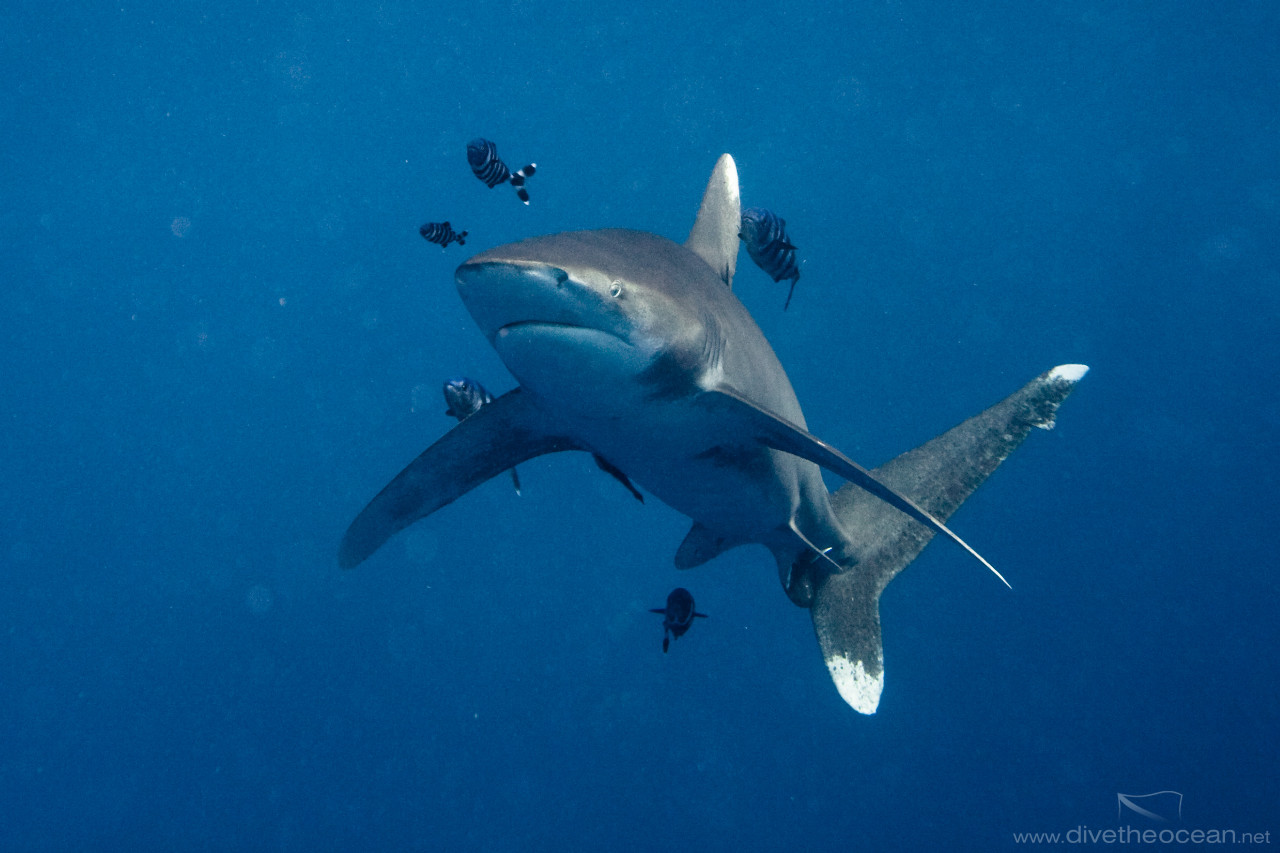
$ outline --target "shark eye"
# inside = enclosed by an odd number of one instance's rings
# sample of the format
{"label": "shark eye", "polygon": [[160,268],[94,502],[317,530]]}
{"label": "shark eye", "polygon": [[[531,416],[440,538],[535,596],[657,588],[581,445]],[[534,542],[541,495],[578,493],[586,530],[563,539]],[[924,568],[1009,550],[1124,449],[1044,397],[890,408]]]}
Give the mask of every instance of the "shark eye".
{"label": "shark eye", "polygon": [[623,290],[621,282],[618,280],[613,280],[610,286],[610,294],[612,297],[617,298],[621,296]]}

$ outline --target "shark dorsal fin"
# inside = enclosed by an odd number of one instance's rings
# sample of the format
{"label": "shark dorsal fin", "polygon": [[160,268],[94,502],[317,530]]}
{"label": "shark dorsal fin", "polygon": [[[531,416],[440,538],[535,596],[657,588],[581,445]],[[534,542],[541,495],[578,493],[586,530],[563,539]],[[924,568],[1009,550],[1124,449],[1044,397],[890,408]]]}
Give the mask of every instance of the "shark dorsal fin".
{"label": "shark dorsal fin", "polygon": [[684,245],[699,256],[731,287],[738,255],[741,208],[737,171],[733,158],[726,152],[716,163],[705,191],[696,220]]}

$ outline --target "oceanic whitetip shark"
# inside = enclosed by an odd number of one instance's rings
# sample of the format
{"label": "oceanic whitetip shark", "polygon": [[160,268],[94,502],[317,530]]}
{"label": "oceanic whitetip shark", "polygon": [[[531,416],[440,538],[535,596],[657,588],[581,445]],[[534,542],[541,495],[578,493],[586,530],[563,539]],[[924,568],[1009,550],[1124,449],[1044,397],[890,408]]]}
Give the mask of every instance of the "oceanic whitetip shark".
{"label": "oceanic whitetip shark", "polygon": [[[1088,368],[1069,364],[1047,371],[995,406],[870,472],[810,433],[787,375],[767,341],[731,288],[739,246],[740,202],[735,163],[725,154],[715,166],[691,232],[683,245],[652,234],[629,230],[580,231],[542,236],[481,252],[456,269],[456,284],[463,303],[520,385],[454,427],[392,480],[353,521],[339,548],[340,566],[355,567],[401,529],[443,507],[490,478],[541,454],[572,450],[592,452],[694,523],[675,555],[676,567],[690,569],[742,544],[758,543],[774,553],[783,587],[794,604],[808,608],[829,671],[844,701],[863,714],[875,713],[883,689],[883,659],[878,602],[885,585],[914,559],[936,533],[942,533],[991,567],[943,524],[1034,427],[1051,428],[1057,408]],[[824,487],[820,467],[849,481],[832,494]]]}

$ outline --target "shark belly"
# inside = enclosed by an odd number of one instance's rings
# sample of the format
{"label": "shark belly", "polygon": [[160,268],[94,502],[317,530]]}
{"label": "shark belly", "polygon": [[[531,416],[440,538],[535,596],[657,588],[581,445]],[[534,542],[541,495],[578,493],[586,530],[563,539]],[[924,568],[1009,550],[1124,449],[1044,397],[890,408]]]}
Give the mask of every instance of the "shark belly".
{"label": "shark belly", "polygon": [[749,327],[736,333],[713,367],[707,362],[667,364],[640,340],[626,340],[612,333],[564,322],[533,321],[503,324],[492,337],[496,353],[548,417],[561,423],[564,432],[605,459],[654,496],[727,542],[764,544],[789,565],[796,551],[830,548],[846,553],[817,464],[760,443],[738,429],[736,423],[698,403],[701,392],[729,374],[741,388],[802,427],[804,418],[789,382],[768,345]]}
{"label": "shark belly", "polygon": [[763,533],[788,523],[796,508],[793,465],[774,451],[763,447],[737,448],[707,443],[707,431],[699,429],[699,413],[685,400],[647,406],[642,415],[620,418],[567,411],[565,406],[550,405],[539,400],[563,422],[566,431],[621,470],[637,484],[670,507],[726,537],[741,541],[763,541]]}
{"label": "shark belly", "polygon": [[833,512],[817,465],[763,445],[715,441],[723,433],[707,422],[708,415],[689,399],[651,404],[623,419],[604,413],[590,414],[558,404],[554,399],[539,397],[539,404],[562,424],[563,431],[622,470],[637,484],[668,506],[730,543],[757,543],[790,560],[808,541],[844,553],[849,550]]}

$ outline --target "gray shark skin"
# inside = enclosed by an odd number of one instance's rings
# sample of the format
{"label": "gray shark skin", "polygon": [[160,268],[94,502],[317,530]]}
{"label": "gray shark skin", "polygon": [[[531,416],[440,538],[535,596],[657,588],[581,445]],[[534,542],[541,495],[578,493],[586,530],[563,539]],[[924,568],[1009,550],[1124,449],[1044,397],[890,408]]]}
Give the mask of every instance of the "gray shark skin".
{"label": "gray shark skin", "polygon": [[[716,164],[691,233],[684,246],[645,232],[616,229],[553,234],[483,251],[457,268],[456,283],[463,303],[520,385],[460,423],[401,472],[354,520],[339,548],[339,564],[348,569],[363,561],[395,533],[449,503],[480,483],[536,455],[569,450],[588,451],[691,520],[694,525],[674,556],[678,568],[693,568],[741,544],[762,544],[774,554],[783,588],[794,603],[809,609],[828,669],[844,701],[861,713],[875,713],[884,685],[878,601],[884,588],[939,532],[991,567],[943,523],[1034,427],[1050,428],[1058,407],[1088,368],[1066,364],[1042,374],[990,409],[870,472],[808,432],[799,402],[774,352],[731,288],[739,243],[740,204],[735,164],[726,154]],[[827,493],[821,467],[849,481],[834,493]]]}

